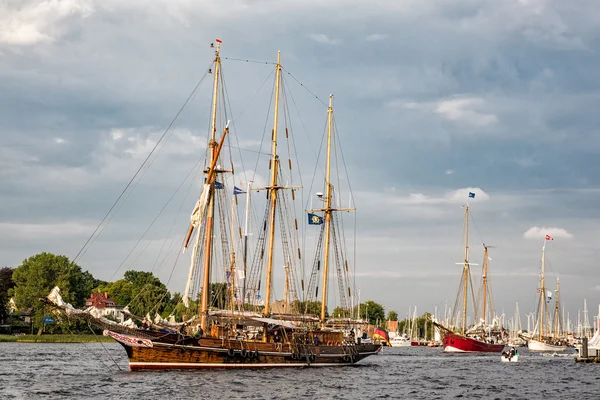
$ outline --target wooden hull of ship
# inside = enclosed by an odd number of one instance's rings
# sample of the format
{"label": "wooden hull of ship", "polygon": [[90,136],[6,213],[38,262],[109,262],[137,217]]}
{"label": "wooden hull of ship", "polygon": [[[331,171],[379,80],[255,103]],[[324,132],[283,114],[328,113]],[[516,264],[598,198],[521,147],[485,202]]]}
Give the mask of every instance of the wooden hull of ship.
{"label": "wooden hull of ship", "polygon": [[545,342],[533,339],[529,339],[527,344],[529,351],[536,352],[558,352],[565,351],[567,347],[566,345],[562,346],[554,345],[546,343]]}
{"label": "wooden hull of ship", "polygon": [[504,344],[494,344],[488,343],[457,334],[447,334],[443,339],[444,352],[461,353],[468,353],[472,352],[485,353],[501,353],[504,348]]}
{"label": "wooden hull of ship", "polygon": [[195,345],[187,345],[163,343],[108,331],[104,333],[112,337],[124,347],[128,355],[130,370],[205,369],[273,368],[292,367],[320,367],[343,366],[351,365],[371,355],[379,353],[383,347],[379,344],[361,344],[341,346],[276,344],[250,341],[238,341],[210,338],[204,338],[197,340]]}

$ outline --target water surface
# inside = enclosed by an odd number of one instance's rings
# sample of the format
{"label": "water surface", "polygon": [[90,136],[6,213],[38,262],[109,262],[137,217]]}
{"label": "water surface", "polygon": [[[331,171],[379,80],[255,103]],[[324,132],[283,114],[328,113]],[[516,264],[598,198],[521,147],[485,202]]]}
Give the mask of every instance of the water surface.
{"label": "water surface", "polygon": [[55,343],[0,343],[0,399],[60,399],[65,398],[84,399],[222,399],[233,398],[256,399],[366,399],[389,398],[418,399],[569,399],[600,399],[600,365],[575,363],[572,357],[551,357],[528,353],[524,348],[518,363],[500,363],[500,355],[475,355],[443,354],[440,348],[384,348],[381,354],[367,358],[354,367],[256,370],[201,371],[129,372],[125,352],[119,344],[112,343],[59,344]]}

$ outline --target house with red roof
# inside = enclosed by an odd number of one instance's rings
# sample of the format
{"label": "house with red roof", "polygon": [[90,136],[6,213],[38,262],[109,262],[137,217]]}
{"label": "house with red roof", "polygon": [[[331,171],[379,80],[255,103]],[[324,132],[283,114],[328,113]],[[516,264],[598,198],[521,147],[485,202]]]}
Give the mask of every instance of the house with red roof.
{"label": "house with red roof", "polygon": [[113,299],[109,297],[107,292],[93,292],[90,297],[86,300],[85,304],[91,314],[98,318],[103,317],[108,317],[119,322],[123,322],[124,318],[123,307],[117,305]]}

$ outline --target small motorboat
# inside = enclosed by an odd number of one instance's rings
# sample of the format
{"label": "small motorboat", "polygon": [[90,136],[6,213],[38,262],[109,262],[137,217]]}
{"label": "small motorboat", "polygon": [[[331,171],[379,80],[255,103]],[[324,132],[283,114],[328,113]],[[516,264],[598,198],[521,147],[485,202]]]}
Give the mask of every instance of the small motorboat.
{"label": "small motorboat", "polygon": [[509,351],[503,351],[501,357],[501,361],[504,362],[518,362],[519,357],[519,353],[518,352],[515,348],[511,348],[511,350]]}

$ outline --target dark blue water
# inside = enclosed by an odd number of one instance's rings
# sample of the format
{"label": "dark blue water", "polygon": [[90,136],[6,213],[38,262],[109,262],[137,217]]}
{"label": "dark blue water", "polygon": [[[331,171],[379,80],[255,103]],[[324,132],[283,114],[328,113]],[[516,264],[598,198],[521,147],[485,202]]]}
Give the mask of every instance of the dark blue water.
{"label": "dark blue water", "polygon": [[258,399],[374,399],[378,398],[427,399],[481,398],[492,399],[600,399],[600,364],[578,364],[570,357],[551,357],[528,353],[523,349],[518,363],[501,363],[499,355],[458,355],[442,353],[440,348],[385,348],[380,355],[371,357],[352,367],[229,371],[129,372],[124,350],[118,344],[56,344],[0,343],[0,399],[142,399],[222,399],[235,398]]}

